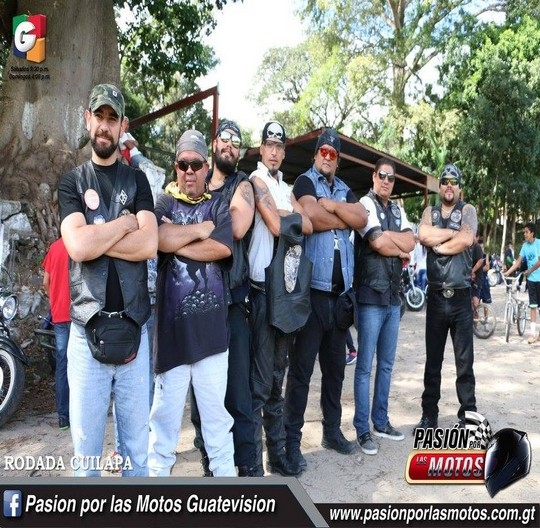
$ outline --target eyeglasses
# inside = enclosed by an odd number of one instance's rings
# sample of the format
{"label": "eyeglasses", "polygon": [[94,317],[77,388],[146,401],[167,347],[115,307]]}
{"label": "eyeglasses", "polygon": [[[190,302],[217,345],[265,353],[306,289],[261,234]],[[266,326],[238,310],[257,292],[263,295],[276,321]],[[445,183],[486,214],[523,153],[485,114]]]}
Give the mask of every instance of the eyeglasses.
{"label": "eyeglasses", "polygon": [[386,177],[387,178],[389,182],[394,182],[396,177],[394,173],[389,173],[385,171],[380,170],[378,173],[379,178],[383,181]]}
{"label": "eyeglasses", "polygon": [[337,159],[338,155],[337,151],[332,149],[329,149],[325,147],[320,147],[319,150],[320,153],[323,158],[329,157],[331,161],[333,161]]}
{"label": "eyeglasses", "polygon": [[196,172],[202,168],[204,164],[203,160],[196,159],[190,160],[184,160],[180,159],[182,160],[177,160],[177,166],[181,171],[186,172],[189,168],[190,166],[194,173],[195,172]]}
{"label": "eyeglasses", "polygon": [[271,150],[274,148],[281,151],[285,150],[285,145],[282,143],[278,143],[271,141],[265,141],[264,144],[264,146],[270,150]]}
{"label": "eyeglasses", "polygon": [[453,186],[458,185],[459,181],[457,178],[443,178],[440,180],[440,184],[443,186],[451,185]]}
{"label": "eyeglasses", "polygon": [[220,133],[218,137],[225,143],[228,143],[230,139],[232,146],[238,149],[240,148],[242,143],[240,138],[237,136],[226,130],[225,130]]}

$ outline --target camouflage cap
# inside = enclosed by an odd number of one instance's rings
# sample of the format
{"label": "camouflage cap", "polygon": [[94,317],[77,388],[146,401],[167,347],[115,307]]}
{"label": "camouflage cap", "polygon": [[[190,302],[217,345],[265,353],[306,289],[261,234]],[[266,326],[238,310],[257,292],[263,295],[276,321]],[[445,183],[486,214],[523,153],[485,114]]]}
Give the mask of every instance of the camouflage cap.
{"label": "camouflage cap", "polygon": [[108,105],[116,112],[119,117],[124,117],[125,113],[125,105],[124,98],[120,90],[115,86],[111,84],[99,84],[94,87],[90,95],[89,107],[92,112],[96,111],[99,108],[104,105]]}

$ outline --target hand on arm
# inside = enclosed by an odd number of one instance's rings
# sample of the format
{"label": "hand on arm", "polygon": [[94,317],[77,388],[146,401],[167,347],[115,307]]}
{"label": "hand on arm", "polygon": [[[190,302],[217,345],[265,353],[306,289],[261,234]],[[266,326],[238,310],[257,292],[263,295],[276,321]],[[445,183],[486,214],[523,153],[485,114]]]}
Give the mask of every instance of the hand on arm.
{"label": "hand on arm", "polygon": [[362,229],[367,223],[368,216],[365,207],[360,202],[352,203],[338,201],[323,197],[318,200],[319,205],[329,212],[335,215],[345,223],[349,227],[352,229]]}
{"label": "hand on arm", "polygon": [[210,238],[192,242],[188,244],[176,251],[176,255],[202,262],[210,262],[220,260],[229,257],[232,253],[231,249],[224,244]]}
{"label": "hand on arm", "polygon": [[345,229],[349,226],[342,220],[335,213],[328,210],[329,209],[333,210],[335,202],[336,201],[324,198],[317,199],[313,196],[307,194],[299,198],[298,202],[302,206],[312,223],[314,231],[320,232],[327,231],[334,229]]}
{"label": "hand on arm", "polygon": [[148,210],[138,211],[136,217],[138,225],[138,229],[129,233],[113,246],[106,252],[107,256],[135,262],[155,258],[157,253],[158,241],[158,233],[157,222],[154,213]]}
{"label": "hand on arm", "polygon": [[158,247],[160,251],[167,253],[175,253],[180,255],[179,251],[186,246],[196,241],[202,241],[208,239],[215,227],[213,222],[209,220],[201,223],[184,225],[172,224],[169,220],[164,220],[164,223],[159,226],[158,231],[158,236],[159,240]]}

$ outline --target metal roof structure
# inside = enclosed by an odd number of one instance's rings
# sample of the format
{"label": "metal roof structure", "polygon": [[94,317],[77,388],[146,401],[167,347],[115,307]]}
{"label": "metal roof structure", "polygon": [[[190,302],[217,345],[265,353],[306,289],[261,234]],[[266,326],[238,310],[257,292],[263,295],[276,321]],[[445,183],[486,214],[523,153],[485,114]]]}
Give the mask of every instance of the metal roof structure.
{"label": "metal roof structure", "polygon": [[[357,197],[364,196],[372,186],[372,177],[374,166],[379,158],[386,157],[393,160],[396,166],[396,179],[393,198],[402,198],[412,196],[424,196],[426,203],[428,194],[438,193],[438,179],[388,154],[368,146],[340,133],[341,147],[339,167],[336,175],[350,187]],[[324,129],[320,128],[298,137],[287,139],[285,159],[280,168],[284,174],[284,178],[287,183],[293,184],[297,176],[303,173],[312,165],[317,140]],[[256,168],[257,162],[260,158],[258,146],[248,149],[240,159],[238,167],[249,174]]]}

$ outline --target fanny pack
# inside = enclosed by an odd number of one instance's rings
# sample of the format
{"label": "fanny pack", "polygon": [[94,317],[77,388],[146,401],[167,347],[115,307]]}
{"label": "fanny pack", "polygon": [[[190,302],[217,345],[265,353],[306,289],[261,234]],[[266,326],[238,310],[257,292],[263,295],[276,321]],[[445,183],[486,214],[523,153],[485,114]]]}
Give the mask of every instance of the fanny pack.
{"label": "fanny pack", "polygon": [[92,354],[94,358],[102,363],[121,365],[126,364],[132,361],[136,358],[141,338],[141,330],[140,326],[123,312],[101,312],[90,319],[85,328],[87,341]]}
{"label": "fanny pack", "polygon": [[355,296],[353,288],[351,288],[339,295],[335,304],[335,318],[338,328],[345,330],[352,326],[355,321],[356,303]]}

